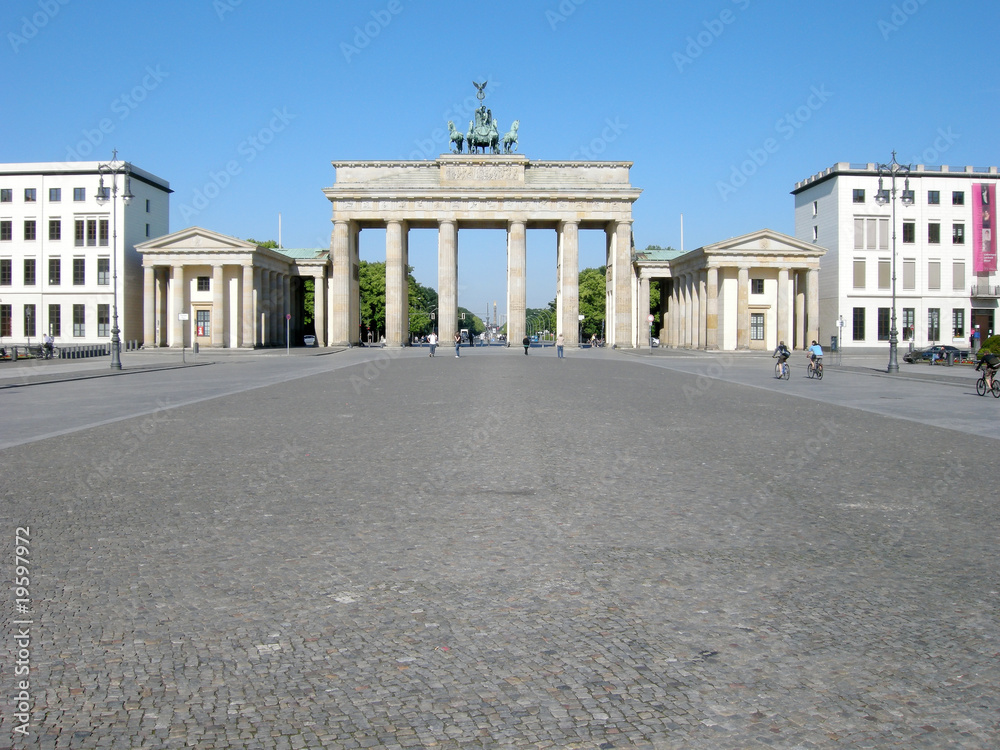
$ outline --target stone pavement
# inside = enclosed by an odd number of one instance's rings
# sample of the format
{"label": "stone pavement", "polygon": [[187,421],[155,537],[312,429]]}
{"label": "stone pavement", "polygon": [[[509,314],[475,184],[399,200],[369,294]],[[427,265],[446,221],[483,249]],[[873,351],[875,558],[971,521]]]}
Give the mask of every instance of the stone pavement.
{"label": "stone pavement", "polygon": [[[600,351],[547,352],[493,349],[431,359],[423,352],[355,350],[324,356],[218,358],[212,365],[2,388],[0,512],[5,588],[0,618],[6,650],[0,652],[0,748],[889,748],[994,748],[1000,728],[996,506],[990,485],[996,440],[984,435],[1000,401],[968,394],[971,372],[890,379],[845,365],[822,380],[774,381],[768,357]],[[16,612],[14,557],[17,527],[30,528],[28,612]],[[16,735],[19,680],[28,680],[29,736]]]}

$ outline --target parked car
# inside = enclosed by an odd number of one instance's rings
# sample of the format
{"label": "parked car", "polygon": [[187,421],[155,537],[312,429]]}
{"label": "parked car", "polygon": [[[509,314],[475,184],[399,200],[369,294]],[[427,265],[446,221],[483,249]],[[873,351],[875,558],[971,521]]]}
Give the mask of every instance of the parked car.
{"label": "parked car", "polygon": [[953,346],[947,345],[935,345],[928,347],[906,352],[903,356],[903,361],[909,363],[924,362],[941,360],[945,361],[951,352],[955,361],[968,357],[968,351],[959,349]]}
{"label": "parked car", "polygon": [[652,347],[659,347],[660,343],[659,339],[656,337],[652,337],[651,342]]}
{"label": "parked car", "polygon": [[312,347],[316,346],[316,337],[313,335],[305,335],[303,340],[306,347]]}

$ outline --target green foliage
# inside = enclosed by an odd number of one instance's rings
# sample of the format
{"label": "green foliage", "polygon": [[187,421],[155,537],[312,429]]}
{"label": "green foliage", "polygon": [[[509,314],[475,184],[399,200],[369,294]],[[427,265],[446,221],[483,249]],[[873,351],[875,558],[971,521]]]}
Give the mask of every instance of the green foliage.
{"label": "green foliage", "polygon": [[980,352],[987,351],[1000,356],[1000,335],[995,335],[987,338],[982,342]]}
{"label": "green foliage", "polygon": [[422,285],[416,281],[412,274],[412,269],[408,268],[409,323],[411,333],[417,335],[426,335],[435,329],[435,320],[431,320],[431,314],[435,312],[438,306],[438,293],[433,289]]}
{"label": "green foliage", "polygon": [[606,265],[601,267],[585,269],[579,273],[579,313],[585,317],[582,326],[583,339],[588,339],[595,335],[601,338],[603,331],[603,322],[605,318],[606,294]]}
{"label": "green foliage", "polygon": [[368,327],[376,341],[385,329],[385,319],[386,315],[385,306],[386,293],[385,278],[385,262],[372,263],[361,260],[359,266],[360,306],[360,319],[363,335]]}
{"label": "green foliage", "polygon": [[[458,316],[457,327],[459,330],[467,328],[472,335],[477,335],[485,331],[485,324],[480,318],[470,311],[463,307],[458,307]],[[465,316],[464,321],[462,317],[463,312]]]}
{"label": "green foliage", "polygon": [[246,241],[265,248],[276,249],[278,248],[278,244],[275,240],[260,241],[250,238],[249,237]]}
{"label": "green foliage", "polygon": [[306,328],[313,326],[314,320],[315,296],[315,278],[303,278],[303,304],[304,310],[303,323]]}

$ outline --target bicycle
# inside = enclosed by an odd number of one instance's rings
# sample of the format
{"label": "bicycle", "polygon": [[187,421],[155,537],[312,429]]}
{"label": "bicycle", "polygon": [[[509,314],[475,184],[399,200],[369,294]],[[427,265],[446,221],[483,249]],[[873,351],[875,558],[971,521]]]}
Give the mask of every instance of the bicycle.
{"label": "bicycle", "polygon": [[775,379],[784,379],[788,380],[790,377],[790,369],[786,361],[782,360],[775,364]]}
{"label": "bicycle", "polygon": [[[986,373],[984,370],[976,385],[978,395],[985,396],[988,390],[991,390],[994,397],[996,398],[1000,398],[1000,382],[993,376],[991,389],[987,387],[986,378]],[[979,368],[977,365],[977,371]]]}
{"label": "bicycle", "polygon": [[823,366],[821,361],[814,362],[811,358],[807,365],[807,376],[810,378],[815,378],[821,380],[823,376]]}

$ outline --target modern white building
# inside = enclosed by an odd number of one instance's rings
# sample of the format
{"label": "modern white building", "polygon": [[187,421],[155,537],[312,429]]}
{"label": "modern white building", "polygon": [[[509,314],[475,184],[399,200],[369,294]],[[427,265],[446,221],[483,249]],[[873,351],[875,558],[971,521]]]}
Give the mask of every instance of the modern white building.
{"label": "modern white building", "polygon": [[[998,330],[997,308],[1000,291],[997,269],[995,218],[996,183],[1000,178],[996,167],[910,165],[909,177],[896,176],[896,201],[891,201],[891,181],[887,175],[880,181],[877,163],[840,163],[795,184],[795,237],[827,250],[819,265],[819,327],[822,345],[827,346],[835,335],[843,348],[889,348],[893,279],[895,274],[896,322],[900,346],[946,344],[968,349],[972,332],[978,327],[982,340]],[[876,201],[880,189],[886,201]]]}
{"label": "modern white building", "polygon": [[[126,177],[98,169],[104,163],[121,168],[122,162],[84,162],[0,164],[0,344],[34,343],[50,332],[59,346],[108,343],[112,332],[115,288],[121,341],[143,341],[143,270],[134,245],[169,232],[169,182],[129,164],[128,187],[133,197],[125,206]],[[98,190],[103,177],[109,200],[98,202]],[[112,200],[111,188],[117,179],[117,199]]]}

